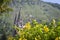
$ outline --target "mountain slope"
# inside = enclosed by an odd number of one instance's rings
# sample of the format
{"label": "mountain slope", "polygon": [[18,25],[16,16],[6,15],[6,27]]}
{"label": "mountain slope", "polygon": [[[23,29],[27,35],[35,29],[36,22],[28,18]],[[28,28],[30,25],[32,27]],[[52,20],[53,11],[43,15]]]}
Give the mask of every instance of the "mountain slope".
{"label": "mountain slope", "polygon": [[[40,0],[36,0],[34,1],[34,0],[13,0],[10,5],[13,8],[14,11],[11,13],[12,15],[11,15],[12,19],[14,19],[16,13],[18,15],[19,12],[20,10],[20,13],[21,13],[21,17],[24,20],[24,22],[26,22],[32,19],[36,19],[36,20],[41,21],[42,20],[43,21],[49,22],[51,19],[59,19],[60,18],[60,9],[59,9],[51,5],[52,4],[47,3]],[[20,8],[22,8],[20,9]],[[54,5],[54,4],[53,5]],[[12,14],[13,13],[13,14]]]}
{"label": "mountain slope", "polygon": [[60,9],[60,4],[54,3],[45,2],[48,3],[46,4],[52,5],[52,6],[57,8]]}

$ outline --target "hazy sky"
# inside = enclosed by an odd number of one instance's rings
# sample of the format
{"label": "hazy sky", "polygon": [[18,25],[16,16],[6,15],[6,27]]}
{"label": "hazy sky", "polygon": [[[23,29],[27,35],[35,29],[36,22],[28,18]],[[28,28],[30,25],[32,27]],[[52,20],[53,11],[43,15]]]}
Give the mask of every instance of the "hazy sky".
{"label": "hazy sky", "polygon": [[59,3],[60,5],[60,0],[42,0],[48,2]]}

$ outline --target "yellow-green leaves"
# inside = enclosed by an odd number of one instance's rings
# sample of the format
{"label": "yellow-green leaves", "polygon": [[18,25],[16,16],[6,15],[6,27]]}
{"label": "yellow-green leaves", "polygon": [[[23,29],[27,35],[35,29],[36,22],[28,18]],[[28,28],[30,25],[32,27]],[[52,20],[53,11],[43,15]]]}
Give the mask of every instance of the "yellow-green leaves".
{"label": "yellow-green leaves", "polygon": [[24,28],[29,29],[31,28],[31,26],[30,22],[29,22],[25,24],[24,27]]}
{"label": "yellow-green leaves", "polygon": [[[22,28],[20,28],[15,25],[14,27],[17,33],[16,35],[19,35],[15,37],[11,37],[11,39],[9,36],[9,39],[18,40],[16,39],[21,40],[60,40],[60,26],[55,27],[56,28],[50,28],[50,26],[54,27],[53,26],[54,25],[48,25],[39,23],[35,20],[31,22],[33,22],[33,26],[30,22],[25,23],[24,27]],[[54,23],[56,22],[54,21],[53,21]],[[17,37],[18,37],[18,38],[17,39]]]}
{"label": "yellow-green leaves", "polygon": [[45,32],[48,32],[49,30],[49,29],[46,24],[43,29],[44,29]]}

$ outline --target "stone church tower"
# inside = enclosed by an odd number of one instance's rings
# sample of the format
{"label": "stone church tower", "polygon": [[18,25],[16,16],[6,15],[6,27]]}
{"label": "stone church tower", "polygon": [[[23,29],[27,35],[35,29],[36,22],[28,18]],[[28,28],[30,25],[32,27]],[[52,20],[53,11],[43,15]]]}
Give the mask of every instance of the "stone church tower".
{"label": "stone church tower", "polygon": [[18,16],[16,13],[15,17],[14,24],[17,26],[22,28],[23,26],[23,20],[21,16],[21,11],[20,13],[21,9],[21,6],[18,14]]}

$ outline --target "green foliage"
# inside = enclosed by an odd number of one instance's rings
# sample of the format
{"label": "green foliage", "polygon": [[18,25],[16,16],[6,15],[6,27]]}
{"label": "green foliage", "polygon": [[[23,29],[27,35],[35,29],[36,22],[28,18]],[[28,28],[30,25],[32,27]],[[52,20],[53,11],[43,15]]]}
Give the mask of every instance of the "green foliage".
{"label": "green foliage", "polygon": [[[37,22],[36,20],[33,20],[31,24],[30,23],[28,23],[26,25],[25,24],[23,28],[20,28],[16,26],[13,26],[13,24],[11,22],[10,23],[8,19],[10,19],[8,14],[5,13],[5,14],[2,15],[2,16],[0,16],[0,39],[2,39],[3,34],[6,37],[7,37],[8,40],[55,40],[58,37],[59,38],[60,37],[60,22],[55,22],[55,20],[52,21],[52,22],[48,23],[48,25],[46,25],[46,21],[48,21],[49,18],[53,19],[52,18],[55,18],[56,17],[56,13],[60,13],[60,10],[57,9],[55,9],[51,5],[46,4],[44,2],[41,3],[42,6],[39,5],[40,4],[36,5],[35,3],[34,5],[30,5],[30,4],[28,4],[29,1],[27,3],[25,3],[25,5],[24,4],[21,11],[21,14],[23,14],[23,19],[25,19],[26,17],[29,17],[27,19],[30,19],[30,15],[34,16],[32,18],[35,17],[36,19],[42,19],[43,22],[42,22],[42,24]],[[8,4],[9,4],[10,0],[2,0],[0,1],[0,14],[4,13],[4,12],[10,11],[10,10],[13,10],[9,8]],[[46,9],[49,8],[48,12],[46,12],[47,10],[45,12],[44,9]],[[16,35],[14,35],[15,33],[14,32],[16,30],[17,33]],[[47,5],[46,7],[42,7],[43,5]],[[36,2],[37,0],[33,0],[34,2]],[[45,13],[47,13],[46,15]],[[38,14],[40,14],[39,16]],[[54,15],[54,17],[52,17]],[[13,37],[13,35],[15,36]],[[25,16],[28,15],[28,16]],[[25,15],[25,14],[27,14]],[[21,0],[20,0],[21,1]],[[32,1],[32,0],[31,1]],[[49,7],[48,7],[49,6]],[[50,13],[51,12],[51,13]],[[56,12],[56,13],[55,12]],[[14,15],[13,15],[14,16]],[[47,16],[48,16],[48,17]],[[26,28],[27,27],[27,28]],[[8,37],[9,36],[9,37]],[[58,39],[57,40],[58,40]]]}
{"label": "green foliage", "polygon": [[[52,20],[51,25],[49,22],[48,25],[39,23],[35,20],[33,20],[31,25],[30,22],[26,23],[27,24],[23,26],[25,27],[21,28],[17,27],[16,25],[12,27],[13,26],[8,23],[3,23],[5,22],[1,23],[0,22],[0,26],[2,26],[0,29],[0,34],[1,34],[0,38],[1,40],[1,36],[4,34],[2,33],[5,33],[7,40],[58,40],[59,39],[60,40],[59,38],[60,36],[60,25],[57,25],[56,22],[58,21]],[[14,34],[13,33],[15,29],[17,34],[15,34],[14,38],[13,36]],[[27,29],[26,27],[27,25]],[[57,26],[54,26],[55,25]]]}
{"label": "green foliage", "polygon": [[[54,24],[48,25],[44,24],[41,24],[39,23],[35,20],[32,21],[33,24],[32,24],[30,29],[22,28],[20,28],[16,26],[14,28],[16,29],[18,37],[17,35],[16,38],[17,36],[19,40],[25,40],[23,39],[30,40],[58,40],[59,39],[60,40],[59,38],[60,36],[60,26],[57,25],[55,28]],[[53,23],[55,22],[54,21],[52,21]],[[30,27],[28,26],[27,24],[28,28]],[[57,23],[55,23],[55,24],[56,24]]]}
{"label": "green foliage", "polygon": [[7,4],[9,4],[11,0],[1,0],[0,3],[0,15],[5,12],[11,11],[13,9],[9,8],[9,5]]}

